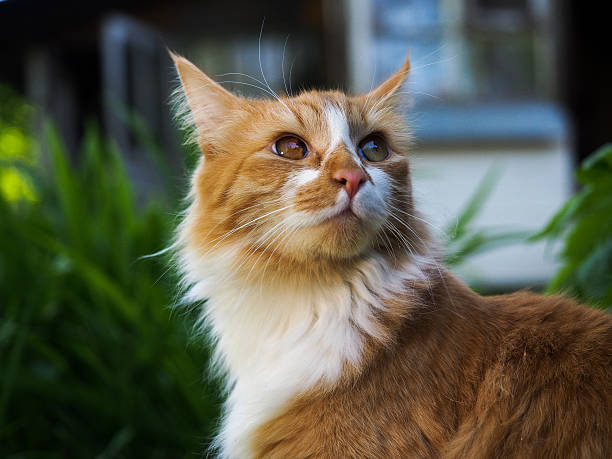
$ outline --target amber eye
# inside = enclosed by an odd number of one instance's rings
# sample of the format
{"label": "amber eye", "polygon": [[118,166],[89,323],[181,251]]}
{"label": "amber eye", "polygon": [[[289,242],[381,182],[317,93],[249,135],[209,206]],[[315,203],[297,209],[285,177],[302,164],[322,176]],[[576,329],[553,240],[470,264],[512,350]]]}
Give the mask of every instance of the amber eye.
{"label": "amber eye", "polygon": [[278,155],[282,157],[294,160],[302,159],[307,156],[308,150],[304,141],[295,136],[284,136],[276,141],[274,144],[274,152]]}
{"label": "amber eye", "polygon": [[376,162],[384,160],[388,158],[389,154],[389,150],[385,141],[380,137],[380,136],[372,135],[368,136],[361,141],[358,148],[361,155],[363,157],[367,160],[372,162]]}

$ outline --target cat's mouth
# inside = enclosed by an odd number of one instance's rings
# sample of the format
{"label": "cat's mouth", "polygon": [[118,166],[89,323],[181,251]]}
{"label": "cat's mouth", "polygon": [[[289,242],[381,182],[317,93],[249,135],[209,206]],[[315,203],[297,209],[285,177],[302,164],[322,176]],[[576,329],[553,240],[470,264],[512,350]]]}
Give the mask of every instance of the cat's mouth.
{"label": "cat's mouth", "polygon": [[355,224],[363,220],[364,216],[359,211],[359,207],[354,199],[350,199],[346,194],[340,194],[334,205],[321,209],[307,211],[309,210],[298,211],[296,216],[300,219],[303,225],[311,227],[334,225],[335,224],[346,224],[350,223]]}
{"label": "cat's mouth", "polygon": [[359,220],[361,219],[354,211],[350,202],[344,207],[334,214],[329,216],[324,222],[342,221],[353,220]]}
{"label": "cat's mouth", "polygon": [[291,239],[289,243],[282,246],[282,250],[293,255],[301,256],[305,253],[313,253],[336,259],[354,256],[366,250],[368,244],[377,233],[379,226],[378,221],[360,199],[352,200],[347,196],[341,195],[335,205],[312,211],[301,210],[293,213],[291,217],[295,225],[299,225],[302,230],[297,238]]}
{"label": "cat's mouth", "polygon": [[349,205],[343,210],[338,213],[335,218],[349,218],[353,217],[355,218],[359,218],[354,212],[351,206]]}

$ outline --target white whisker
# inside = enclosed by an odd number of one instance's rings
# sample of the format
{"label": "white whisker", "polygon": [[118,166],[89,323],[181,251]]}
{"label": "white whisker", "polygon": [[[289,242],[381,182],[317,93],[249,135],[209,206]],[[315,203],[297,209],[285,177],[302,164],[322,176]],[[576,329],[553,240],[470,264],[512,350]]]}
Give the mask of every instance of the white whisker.
{"label": "white whisker", "polygon": [[245,82],[230,80],[223,80],[225,81],[220,81],[219,84],[223,84],[227,83],[244,85],[258,89],[264,92],[274,98],[278,97],[274,94],[276,93],[271,92],[267,89],[254,84]]}
{"label": "white whisker", "polygon": [[429,244],[425,243],[416,231],[407,224],[392,213],[388,214],[394,218],[413,234],[421,243],[423,247],[426,251],[428,256],[432,261],[438,273],[441,282],[442,282],[447,294],[448,299],[453,309],[456,314],[460,315],[457,311],[455,306],[454,301],[451,295],[440,265],[435,256],[433,256],[429,247]]}
{"label": "white whisker", "polygon": [[284,67],[286,46],[287,46],[288,41],[289,37],[289,33],[285,40],[282,53],[282,58],[281,67],[283,82],[284,87],[285,91],[286,94],[289,95],[289,93],[287,89],[287,84],[286,84]]}
{"label": "white whisker", "polygon": [[293,206],[291,204],[278,209],[274,210],[256,218],[233,229],[221,236],[212,240],[209,243],[217,242],[209,249],[207,253],[211,251],[215,248],[224,240],[231,235],[240,230],[246,227],[250,226],[259,221],[269,216],[285,210]]}
{"label": "white whisker", "polygon": [[258,40],[258,56],[260,71],[264,82],[269,91],[275,99],[279,101],[287,110],[289,113],[293,113],[287,105],[280,97],[270,86],[265,76],[263,69],[261,58],[261,43],[264,25],[265,23],[265,17],[262,21],[262,23]]}

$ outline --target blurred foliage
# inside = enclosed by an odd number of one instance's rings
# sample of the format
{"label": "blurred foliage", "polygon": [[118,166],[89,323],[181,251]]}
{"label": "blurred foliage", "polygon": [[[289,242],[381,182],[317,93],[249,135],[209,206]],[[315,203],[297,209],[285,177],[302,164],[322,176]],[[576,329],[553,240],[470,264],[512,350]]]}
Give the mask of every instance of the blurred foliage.
{"label": "blurred foliage", "polygon": [[[172,312],[172,274],[166,273],[170,262],[162,257],[143,259],[139,257],[158,251],[170,242],[175,221],[165,200],[157,199],[137,204],[119,154],[92,126],[85,133],[79,164],[73,164],[54,128],[47,124],[41,145],[46,161],[31,161],[27,152],[1,157],[0,170],[16,170],[29,184],[34,199],[0,192],[0,457],[25,458],[181,458],[201,454],[210,439],[218,414],[219,396],[214,382],[205,382],[204,371],[210,353],[206,344],[190,342],[192,318]],[[25,135],[25,125],[3,113],[2,133],[10,126]]]}
{"label": "blurred foliage", "polygon": [[542,231],[532,239],[537,240],[546,239],[552,242],[562,240],[562,247],[559,255],[563,265],[549,285],[549,292],[565,292],[584,302],[603,308],[612,307],[612,143],[602,147],[585,160],[576,172],[575,178],[583,185],[582,189],[566,202]]}
{"label": "blurred foliage", "polygon": [[465,262],[469,257],[502,247],[526,241],[529,235],[527,231],[512,231],[501,228],[477,228],[474,223],[499,179],[501,170],[493,166],[487,172],[466,203],[464,207],[455,219],[444,229],[446,250],[444,261],[447,266],[456,267]]}
{"label": "blurred foliage", "polygon": [[26,129],[32,110],[30,106],[24,103],[18,95],[5,86],[0,84],[0,194],[9,201],[15,201],[23,199],[34,200],[33,186],[27,175],[17,167],[16,162],[28,164],[32,164],[37,156],[36,151],[36,145],[33,139],[27,134]]}

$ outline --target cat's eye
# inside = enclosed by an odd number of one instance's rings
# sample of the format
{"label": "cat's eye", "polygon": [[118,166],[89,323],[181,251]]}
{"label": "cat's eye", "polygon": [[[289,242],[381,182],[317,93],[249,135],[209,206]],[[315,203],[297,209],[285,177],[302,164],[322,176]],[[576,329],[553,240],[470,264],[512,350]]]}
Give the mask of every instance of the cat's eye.
{"label": "cat's eye", "polygon": [[374,162],[382,161],[388,158],[390,153],[387,144],[380,136],[374,135],[370,135],[363,139],[359,144],[358,148],[360,155],[369,161]]}
{"label": "cat's eye", "polygon": [[308,153],[308,149],[304,141],[298,137],[289,135],[280,138],[274,143],[273,147],[274,153],[282,157],[294,160],[304,159]]}

